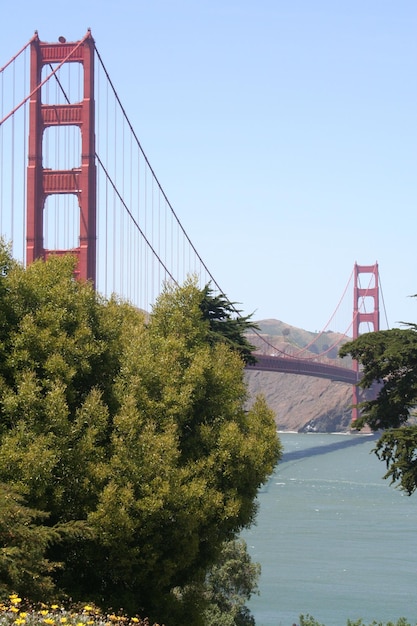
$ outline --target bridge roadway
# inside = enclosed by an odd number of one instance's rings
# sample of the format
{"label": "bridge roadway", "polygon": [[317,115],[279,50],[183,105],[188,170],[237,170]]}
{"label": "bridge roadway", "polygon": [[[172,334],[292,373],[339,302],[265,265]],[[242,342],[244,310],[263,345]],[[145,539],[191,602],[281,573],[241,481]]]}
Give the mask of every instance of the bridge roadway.
{"label": "bridge roadway", "polygon": [[270,356],[255,354],[257,361],[256,365],[248,365],[246,369],[253,370],[279,372],[317,377],[350,384],[354,385],[360,380],[360,374],[352,369],[342,367],[310,360],[278,356]]}

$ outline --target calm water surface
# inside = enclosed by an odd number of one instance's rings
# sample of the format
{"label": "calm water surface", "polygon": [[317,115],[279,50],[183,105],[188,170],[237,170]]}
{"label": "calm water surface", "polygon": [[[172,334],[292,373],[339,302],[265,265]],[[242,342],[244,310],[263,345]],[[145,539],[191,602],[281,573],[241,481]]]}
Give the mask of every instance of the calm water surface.
{"label": "calm water surface", "polygon": [[413,624],[417,624],[417,495],[408,497],[382,479],[386,466],[371,452],[376,440],[360,435],[283,434],[279,435],[284,447],[284,456],[271,479],[259,495],[259,509],[256,526],[243,534],[253,561],[261,562],[260,596],[256,596],[248,603],[258,626],[291,626],[301,614],[310,614],[327,626],[345,626],[348,619],[363,618],[367,623],[373,620],[396,620],[403,615]]}

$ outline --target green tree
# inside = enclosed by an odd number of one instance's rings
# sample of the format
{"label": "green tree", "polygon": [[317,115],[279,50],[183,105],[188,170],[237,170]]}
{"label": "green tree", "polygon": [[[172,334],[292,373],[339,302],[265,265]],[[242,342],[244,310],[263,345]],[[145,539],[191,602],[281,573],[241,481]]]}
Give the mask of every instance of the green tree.
{"label": "green tree", "polygon": [[[73,280],[74,259],[53,257],[45,263],[37,262],[25,269],[13,263],[3,245],[0,260],[7,269],[0,279],[0,350],[3,357],[0,367],[0,482],[23,496],[30,524],[60,530],[59,535],[46,536],[44,554],[57,593],[146,616],[174,624],[201,624],[201,610],[188,620],[187,603],[175,590],[204,582],[207,572],[217,560],[224,544],[254,521],[256,492],[272,471],[281,452],[272,413],[259,397],[248,411],[242,356],[224,340],[214,341],[210,322],[202,314],[201,303],[208,295],[191,280],[180,288],[167,287],[148,318],[128,304],[101,298],[89,285]],[[13,588],[21,594],[31,597],[31,585],[27,576]]]}
{"label": "green tree", "polygon": [[256,358],[253,354],[254,348],[247,339],[245,334],[250,330],[259,330],[258,326],[250,320],[252,315],[244,316],[240,315],[241,311],[235,307],[236,303],[231,303],[224,294],[215,295],[210,286],[207,284],[201,293],[200,306],[204,319],[208,321],[210,330],[208,337],[209,342],[213,344],[219,341],[225,341],[231,348],[239,353],[246,364],[256,364]]}
{"label": "green tree", "polygon": [[31,600],[40,601],[54,593],[53,573],[60,567],[60,563],[50,561],[45,555],[50,544],[59,544],[63,539],[67,539],[84,533],[84,523],[73,522],[58,524],[52,527],[43,523],[48,516],[45,512],[31,509],[25,505],[24,498],[18,491],[9,485],[0,484],[0,597],[4,599],[14,589],[30,589]]}
{"label": "green tree", "polygon": [[213,565],[208,574],[205,586],[205,593],[208,605],[205,611],[205,626],[255,626],[255,621],[245,603],[250,600],[251,596],[258,591],[257,583],[260,573],[260,564],[252,562],[245,542],[240,539],[228,542],[224,545],[218,561]]}
{"label": "green tree", "polygon": [[22,496],[8,485],[0,484],[0,597],[5,598],[11,590],[20,588],[28,584],[32,584],[32,592],[34,599],[40,600],[44,594],[48,595],[54,587],[50,574],[59,564],[49,562],[45,557],[46,548],[50,542],[57,540],[58,536],[55,530],[40,523],[46,517],[44,513],[32,510],[24,505]]}
{"label": "green tree", "polygon": [[339,352],[341,356],[350,355],[362,364],[363,370],[360,387],[365,390],[373,390],[372,399],[367,399],[360,403],[361,415],[353,425],[360,430],[366,423],[373,431],[384,430],[376,445],[375,451],[378,457],[385,462],[388,470],[385,477],[396,483],[410,496],[417,488],[417,425],[408,422],[417,403],[417,326],[411,323],[407,328],[401,329],[396,328],[362,335],[355,340],[344,345]]}

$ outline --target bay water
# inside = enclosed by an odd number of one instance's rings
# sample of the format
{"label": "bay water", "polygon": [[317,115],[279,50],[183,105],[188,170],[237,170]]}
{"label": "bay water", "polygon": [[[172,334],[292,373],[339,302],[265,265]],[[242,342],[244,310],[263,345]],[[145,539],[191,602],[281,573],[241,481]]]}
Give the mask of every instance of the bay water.
{"label": "bay water", "polygon": [[310,615],[326,626],[345,626],[347,621],[362,618],[367,625],[374,620],[388,622],[405,616],[412,625],[417,623],[417,493],[409,497],[382,478],[386,467],[372,451],[376,441],[375,436],[356,434],[311,434],[281,433],[280,438],[284,448],[284,454],[273,475],[258,495],[259,508],[256,525],[243,533],[252,560],[260,563],[262,569],[259,585],[260,595],[253,596],[248,605],[259,626],[291,626],[299,621],[299,614]]}

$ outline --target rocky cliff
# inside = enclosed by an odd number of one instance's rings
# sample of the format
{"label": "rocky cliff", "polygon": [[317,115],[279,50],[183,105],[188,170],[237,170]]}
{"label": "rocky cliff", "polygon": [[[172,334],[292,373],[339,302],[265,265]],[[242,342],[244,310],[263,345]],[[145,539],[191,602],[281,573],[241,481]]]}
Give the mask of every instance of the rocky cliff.
{"label": "rocky cliff", "polygon": [[[313,377],[258,371],[247,371],[246,375],[250,397],[253,398],[260,393],[264,395],[269,405],[273,409],[278,429],[305,432],[344,432],[350,429],[351,416],[352,386]],[[310,332],[289,325],[277,320],[263,320],[257,322],[260,329],[259,335],[255,334],[248,335],[249,341],[257,348],[257,352],[272,355],[281,352],[296,354],[303,350],[299,356],[303,358],[314,358],[317,354],[325,352],[329,362],[340,365],[347,362],[338,358],[338,347],[347,340],[341,335],[330,331],[320,334]]]}

